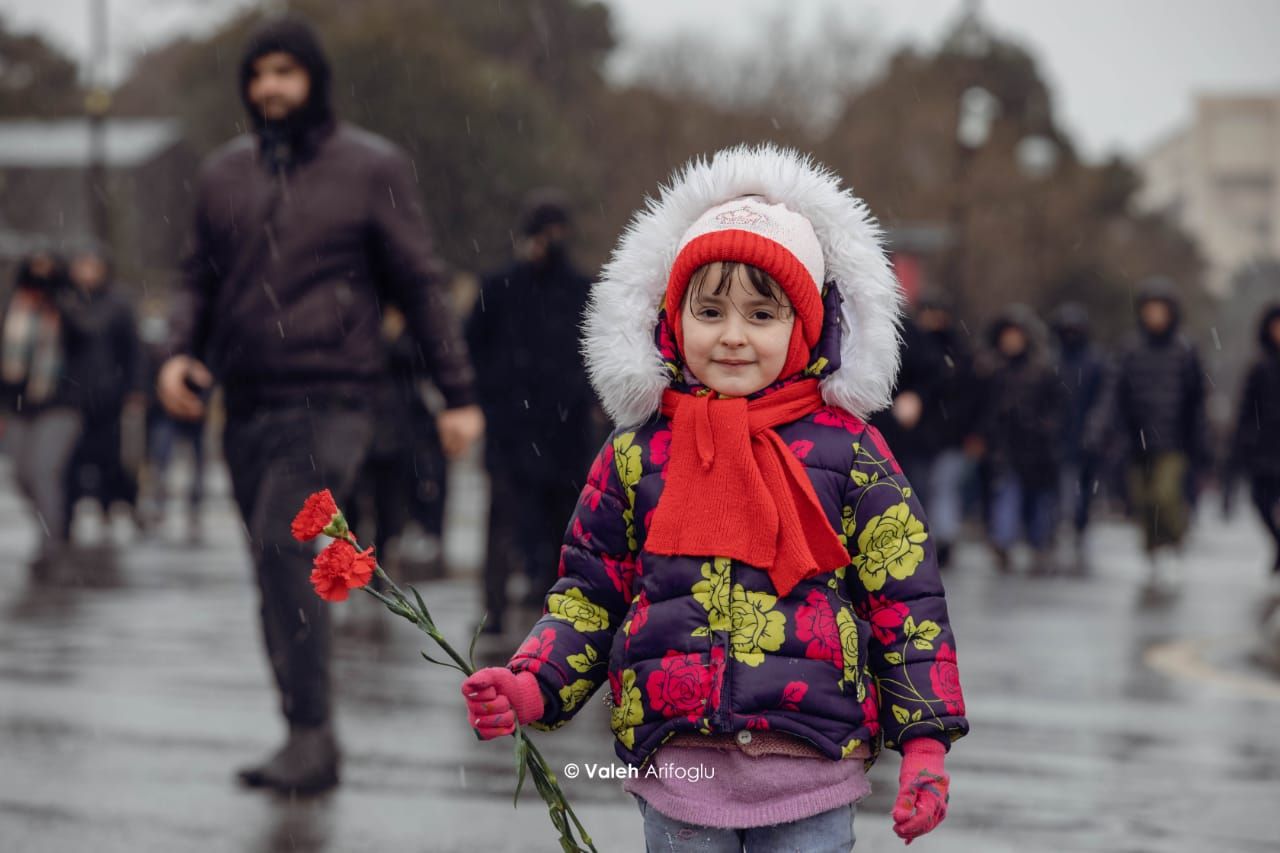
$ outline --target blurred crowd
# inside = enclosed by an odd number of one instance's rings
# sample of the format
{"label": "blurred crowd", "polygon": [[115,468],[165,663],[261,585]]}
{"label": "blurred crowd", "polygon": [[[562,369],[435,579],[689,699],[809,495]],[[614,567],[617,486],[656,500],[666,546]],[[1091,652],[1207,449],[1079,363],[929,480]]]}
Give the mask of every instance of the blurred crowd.
{"label": "blurred crowd", "polygon": [[[1138,290],[1133,334],[1111,349],[1093,338],[1087,309],[1068,301],[1043,319],[1026,305],[1011,305],[977,338],[959,322],[945,294],[925,294],[913,307],[903,329],[902,367],[892,407],[874,419],[925,503],[944,567],[966,528],[983,530],[998,570],[1051,574],[1089,571],[1094,559],[1087,536],[1094,510],[1132,515],[1142,530],[1154,587],[1177,585],[1178,553],[1202,491],[1215,485],[1227,513],[1242,487],[1278,546],[1270,567],[1280,576],[1280,354],[1280,305],[1271,305],[1258,317],[1256,361],[1242,384],[1236,422],[1214,431],[1206,417],[1206,377],[1195,345],[1180,330],[1180,305],[1169,282],[1150,278]],[[89,242],[64,254],[42,249],[21,259],[2,319],[4,436],[16,484],[34,512],[41,545],[31,564],[36,576],[68,546],[77,510],[124,516],[144,538],[165,527],[167,510],[175,501],[185,505],[186,538],[195,545],[201,537],[207,423],[172,417],[156,399],[156,372],[168,353],[166,320],[152,316],[138,323],[133,306],[116,288],[107,251]],[[575,321],[586,304],[589,280],[567,256],[572,224],[567,204],[558,193],[536,192],[520,216],[520,237],[513,262],[483,277],[465,331],[488,424],[484,452],[492,496],[484,587],[489,633],[502,632],[509,577],[514,576],[531,606],[553,579],[564,521],[571,516],[586,465],[605,428],[577,354]],[[442,409],[420,347],[406,331],[403,313],[388,305],[381,328],[388,358],[384,380],[369,389],[379,424],[348,514],[385,554],[417,576],[441,576],[447,467],[433,416]],[[169,492],[171,460],[184,445],[192,460],[180,502]],[[536,408],[533,431],[510,429],[549,386],[556,389],[556,406]],[[532,487],[541,499],[518,505]]]}

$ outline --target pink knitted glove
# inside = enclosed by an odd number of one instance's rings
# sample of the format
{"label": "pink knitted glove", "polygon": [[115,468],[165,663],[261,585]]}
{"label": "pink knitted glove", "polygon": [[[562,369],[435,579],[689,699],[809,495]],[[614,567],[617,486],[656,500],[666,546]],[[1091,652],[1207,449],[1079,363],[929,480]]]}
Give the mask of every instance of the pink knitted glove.
{"label": "pink knitted glove", "polygon": [[892,813],[895,833],[907,843],[932,830],[945,818],[949,798],[948,791],[950,779],[944,768],[946,750],[940,742],[927,736],[904,742],[899,781],[900,789]]}
{"label": "pink knitted glove", "polygon": [[461,690],[467,704],[469,721],[482,741],[514,733],[516,720],[522,725],[538,720],[543,714],[543,698],[535,676],[530,672],[515,673],[504,667],[490,667],[476,671],[463,682]]}

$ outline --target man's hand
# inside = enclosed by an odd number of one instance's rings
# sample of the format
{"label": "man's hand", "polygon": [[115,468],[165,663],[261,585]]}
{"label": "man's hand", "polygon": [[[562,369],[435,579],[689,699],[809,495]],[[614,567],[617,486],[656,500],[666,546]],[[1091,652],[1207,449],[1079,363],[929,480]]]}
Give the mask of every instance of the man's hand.
{"label": "man's hand", "polygon": [[479,406],[471,405],[443,411],[437,418],[437,425],[444,454],[451,459],[456,459],[465,454],[472,444],[480,438],[485,428],[484,416]]}
{"label": "man's hand", "polygon": [[188,421],[198,421],[205,415],[205,405],[203,399],[191,386],[201,389],[209,389],[213,383],[213,376],[204,364],[190,356],[180,355],[169,358],[161,368],[157,382],[157,390],[160,402],[166,411],[176,419]]}

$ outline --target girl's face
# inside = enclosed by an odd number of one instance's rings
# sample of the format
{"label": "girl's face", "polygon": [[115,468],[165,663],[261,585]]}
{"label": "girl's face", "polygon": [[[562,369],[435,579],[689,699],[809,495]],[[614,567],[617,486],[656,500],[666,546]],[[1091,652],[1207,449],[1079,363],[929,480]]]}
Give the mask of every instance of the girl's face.
{"label": "girl's face", "polygon": [[684,356],[688,369],[700,383],[725,396],[743,397],[767,387],[779,378],[786,360],[795,319],[794,311],[776,283],[758,271],[751,272],[746,265],[737,264],[728,276],[723,275],[722,263],[716,262],[696,271],[685,296],[682,318]]}

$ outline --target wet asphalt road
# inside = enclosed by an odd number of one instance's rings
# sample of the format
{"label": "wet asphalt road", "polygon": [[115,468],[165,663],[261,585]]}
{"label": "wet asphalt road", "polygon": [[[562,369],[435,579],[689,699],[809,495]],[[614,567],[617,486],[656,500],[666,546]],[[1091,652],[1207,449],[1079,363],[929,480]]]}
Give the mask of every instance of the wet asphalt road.
{"label": "wet asphalt road", "polygon": [[[238,523],[217,476],[202,548],[155,540],[132,545],[125,530],[112,531],[119,544],[86,548],[60,584],[31,587],[23,560],[35,542],[5,467],[0,466],[0,529],[6,542],[0,562],[0,851],[130,851],[550,851],[559,849],[540,801],[530,790],[512,810],[513,763],[508,745],[477,742],[467,726],[454,672],[423,663],[424,638],[362,596],[338,606],[337,683],[340,733],[347,755],[342,789],[317,799],[292,801],[234,787],[232,770],[271,750],[283,733],[258,638],[255,598]],[[1097,569],[1087,578],[998,576],[977,544],[961,548],[946,581],[973,733],[951,752],[952,803],[943,827],[911,846],[911,851],[1280,851],[1280,679],[1249,660],[1254,614],[1265,588],[1262,534],[1246,512],[1226,523],[1206,504],[1187,557],[1188,581],[1180,597],[1152,602],[1139,592],[1143,569],[1133,531],[1113,523],[1098,526],[1093,543]],[[449,554],[457,577],[422,585],[447,636],[464,645],[480,605],[475,581],[482,485],[471,471],[458,471]],[[640,817],[618,783],[580,779],[563,783],[601,851],[641,851]],[[573,726],[536,738],[551,764],[613,762],[604,705],[594,699]],[[858,851],[901,850],[887,815],[898,768],[891,755],[871,772],[875,793],[858,808]],[[488,661],[498,662],[521,637],[481,648]],[[91,540],[105,532],[89,518],[79,529]]]}

